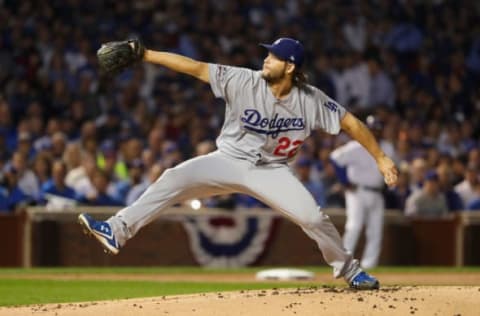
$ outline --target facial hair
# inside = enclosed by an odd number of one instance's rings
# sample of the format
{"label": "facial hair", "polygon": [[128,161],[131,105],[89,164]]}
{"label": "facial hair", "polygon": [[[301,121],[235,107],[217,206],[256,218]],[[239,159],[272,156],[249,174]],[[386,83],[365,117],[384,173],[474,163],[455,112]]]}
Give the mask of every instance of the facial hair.
{"label": "facial hair", "polygon": [[282,70],[282,71],[275,74],[272,74],[271,72],[268,74],[266,74],[262,72],[262,78],[266,80],[268,84],[274,84],[281,81],[285,78],[286,74],[285,73],[286,66],[285,64]]}

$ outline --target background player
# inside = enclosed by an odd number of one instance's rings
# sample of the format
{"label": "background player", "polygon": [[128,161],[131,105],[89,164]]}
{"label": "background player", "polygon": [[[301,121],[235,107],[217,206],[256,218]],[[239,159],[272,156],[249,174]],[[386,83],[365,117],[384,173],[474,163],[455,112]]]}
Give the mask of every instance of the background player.
{"label": "background player", "polygon": [[[383,193],[383,178],[377,167],[375,161],[365,148],[356,141],[352,140],[339,147],[332,152],[330,157],[336,168],[338,178],[345,185],[345,191],[346,213],[347,217],[343,239],[345,248],[352,253],[354,253],[362,230],[365,226],[366,241],[362,257],[360,262],[362,268],[369,269],[377,266],[380,253],[383,233],[383,223],[385,204]],[[367,119],[367,125],[375,134],[379,139],[382,127],[380,122],[371,115]],[[394,150],[390,143],[386,143],[380,142],[380,148],[391,157],[394,155]]]}
{"label": "background player", "polygon": [[[397,179],[397,171],[392,161],[379,147],[374,137],[365,125],[318,89],[304,83],[300,68],[303,64],[304,50],[301,42],[288,38],[280,38],[271,45],[261,44],[269,51],[261,71],[222,65],[204,63],[176,54],[143,49],[140,43],[136,40],[126,42],[137,55],[145,61],[161,65],[175,71],[187,74],[209,84],[216,97],[224,98],[226,104],[225,121],[217,142],[218,151],[192,159],[165,171],[159,179],[132,205],[121,210],[106,221],[97,221],[85,213],[79,216],[79,223],[103,245],[105,249],[114,254],[143,227],[155,219],[167,208],[183,200],[237,192],[253,196],[298,224],[308,236],[315,240],[327,263],[333,267],[335,277],[342,277],[355,289],[374,289],[380,287],[377,280],[361,270],[358,263],[343,246],[340,236],[327,215],[323,214],[310,194],[294,176],[287,163],[295,157],[298,148],[313,130],[320,129],[336,135],[342,129],[365,146],[377,162],[387,184],[394,185]],[[115,46],[104,45],[105,59],[100,64],[115,64]],[[117,58],[123,60],[125,55],[123,50]]]}

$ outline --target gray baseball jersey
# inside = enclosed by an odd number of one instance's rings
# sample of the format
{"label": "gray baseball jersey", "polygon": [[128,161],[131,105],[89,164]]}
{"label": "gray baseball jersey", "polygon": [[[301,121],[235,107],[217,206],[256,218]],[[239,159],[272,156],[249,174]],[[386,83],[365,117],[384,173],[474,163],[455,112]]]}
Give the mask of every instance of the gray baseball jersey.
{"label": "gray baseball jersey", "polygon": [[218,150],[209,154],[193,158],[165,171],[159,179],[149,187],[145,193],[131,205],[121,210],[108,220],[116,239],[122,246],[144,226],[159,216],[166,208],[177,203],[191,199],[238,192],[250,195],[260,200],[299,225],[307,235],[316,241],[325,259],[334,269],[334,277],[342,276],[349,281],[359,272],[358,262],[343,247],[341,238],[328,216],[322,213],[311,194],[294,175],[286,163],[294,157],[299,147],[312,130],[322,129],[329,133],[338,133],[340,129],[340,121],[346,110],[319,90],[311,86],[301,89],[294,87],[286,98],[280,100],[274,97],[260,72],[241,68],[209,64],[210,83],[214,94],[226,101],[225,121],[217,142]]}
{"label": "gray baseball jersey", "polygon": [[258,164],[269,163],[284,163],[294,158],[298,148],[314,129],[322,129],[328,133],[337,134],[340,130],[340,120],[345,113],[345,109],[318,89],[312,86],[301,88],[294,87],[286,98],[280,99],[275,98],[266,82],[261,76],[261,72],[248,69],[214,64],[209,64],[209,71],[211,88],[216,97],[223,98],[226,103],[225,122],[216,143],[219,150],[231,156],[250,160]]}

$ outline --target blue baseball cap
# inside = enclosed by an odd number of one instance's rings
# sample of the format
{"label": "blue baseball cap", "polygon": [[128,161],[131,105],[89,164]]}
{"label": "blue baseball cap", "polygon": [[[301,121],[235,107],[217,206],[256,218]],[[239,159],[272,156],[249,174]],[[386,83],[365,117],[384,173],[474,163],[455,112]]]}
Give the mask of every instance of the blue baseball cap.
{"label": "blue baseball cap", "polygon": [[304,59],[304,48],[300,41],[290,38],[278,38],[272,45],[266,44],[261,44],[259,45],[265,48],[279,59],[293,63],[298,67],[302,66]]}

